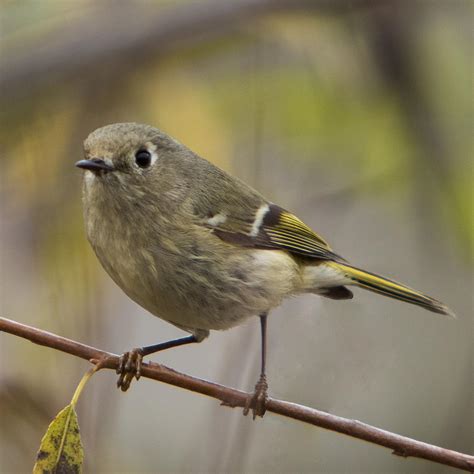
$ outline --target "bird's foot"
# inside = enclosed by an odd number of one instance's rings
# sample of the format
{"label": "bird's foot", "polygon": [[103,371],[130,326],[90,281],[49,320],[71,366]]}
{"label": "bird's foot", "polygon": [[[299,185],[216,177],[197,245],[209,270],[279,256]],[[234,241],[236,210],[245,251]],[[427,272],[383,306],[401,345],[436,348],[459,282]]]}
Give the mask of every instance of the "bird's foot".
{"label": "bird's foot", "polygon": [[121,355],[118,368],[116,369],[116,373],[120,375],[117,381],[117,387],[123,391],[127,391],[133,379],[134,378],[139,379],[141,375],[142,362],[143,356],[142,350],[140,348],[136,348]]}
{"label": "bird's foot", "polygon": [[268,390],[268,385],[266,379],[266,377],[263,373],[255,386],[253,394],[249,395],[246,401],[243,413],[245,416],[248,415],[249,411],[252,410],[252,414],[254,421],[257,416],[263,417],[266,411],[266,402],[268,398],[267,392]]}

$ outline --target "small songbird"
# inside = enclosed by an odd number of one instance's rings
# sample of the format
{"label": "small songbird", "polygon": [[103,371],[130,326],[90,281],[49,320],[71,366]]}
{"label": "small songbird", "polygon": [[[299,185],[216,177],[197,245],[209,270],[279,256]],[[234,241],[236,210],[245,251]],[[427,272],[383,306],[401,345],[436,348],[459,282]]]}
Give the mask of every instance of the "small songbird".
{"label": "small songbird", "polygon": [[122,354],[117,385],[126,391],[134,377],[139,378],[143,356],[162,350],[189,343],[200,342],[208,336],[210,330],[224,330],[240,324],[250,317],[260,316],[262,341],[261,374],[253,394],[248,399],[244,414],[252,409],[254,417],[264,415],[267,390],[265,367],[267,314],[288,296],[311,293],[334,299],[350,299],[354,296],[347,286],[352,285],[419,306],[437,313],[454,316],[448,307],[436,300],[404,285],[353,266],[333,251],[326,241],[290,212],[270,202],[249,186],[215,166],[157,128],[134,123],[118,123],[99,128],[89,135],[84,143],[85,158],[75,165],[85,170],[83,190],[84,217],[88,239],[105,270],[129,297],[151,313],[188,332],[189,336],[132,350]]}

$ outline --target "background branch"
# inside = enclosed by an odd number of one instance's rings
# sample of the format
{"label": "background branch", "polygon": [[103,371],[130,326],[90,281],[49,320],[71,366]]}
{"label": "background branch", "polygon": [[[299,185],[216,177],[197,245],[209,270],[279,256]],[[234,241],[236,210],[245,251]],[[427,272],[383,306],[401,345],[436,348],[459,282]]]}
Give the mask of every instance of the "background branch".
{"label": "background branch", "polygon": [[[297,404],[280,400],[269,398],[267,405],[267,411],[275,413],[320,427],[392,449],[394,454],[406,457],[417,457],[464,470],[474,473],[474,456],[469,455],[431,445],[377,428],[355,420],[347,419]],[[105,368],[116,369],[119,361],[119,356],[39,329],[4,318],[0,318],[0,330],[29,340],[34,343],[50,347],[93,362],[101,361],[101,365]],[[162,365],[150,362],[143,365],[142,376],[159,381],[218,399],[224,405],[232,407],[243,407],[248,396],[246,392],[241,391],[197,378],[178,372]]]}
{"label": "background branch", "polygon": [[118,9],[108,1],[94,12],[95,21],[91,23],[90,18],[81,19],[69,25],[66,33],[61,32],[60,42],[54,34],[34,45],[34,55],[29,47],[22,52],[15,50],[15,54],[3,55],[0,87],[4,87],[12,94],[20,94],[33,85],[30,78],[34,77],[34,85],[57,83],[58,78],[83,76],[85,70],[92,69],[129,67],[128,61],[123,58],[132,58],[136,64],[140,58],[144,60],[167,56],[186,46],[217,39],[235,33],[235,29],[258,18],[275,12],[316,10],[329,12],[346,11],[360,7],[368,7],[381,2],[372,0],[241,0],[230,2],[211,1],[197,2],[165,9],[140,8],[138,2],[122,3]]}

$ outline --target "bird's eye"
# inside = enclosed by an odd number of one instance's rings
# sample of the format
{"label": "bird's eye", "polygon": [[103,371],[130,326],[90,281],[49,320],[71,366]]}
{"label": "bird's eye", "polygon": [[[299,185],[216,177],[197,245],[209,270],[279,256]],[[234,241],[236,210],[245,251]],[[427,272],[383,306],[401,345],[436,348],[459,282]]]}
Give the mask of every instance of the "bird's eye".
{"label": "bird's eye", "polygon": [[152,159],[151,153],[149,151],[145,150],[140,150],[136,152],[135,157],[135,161],[137,165],[141,168],[146,168],[150,166]]}

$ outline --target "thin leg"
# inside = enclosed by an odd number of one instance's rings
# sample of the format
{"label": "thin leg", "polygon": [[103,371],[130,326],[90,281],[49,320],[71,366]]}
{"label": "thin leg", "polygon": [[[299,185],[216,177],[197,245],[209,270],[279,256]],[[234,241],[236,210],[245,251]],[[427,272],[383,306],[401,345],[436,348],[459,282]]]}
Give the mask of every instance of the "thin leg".
{"label": "thin leg", "polygon": [[261,375],[265,376],[266,368],[266,348],[267,344],[266,344],[267,322],[267,314],[264,314],[260,316],[261,333]]}
{"label": "thin leg", "polygon": [[251,408],[254,420],[258,416],[263,417],[266,411],[266,405],[268,386],[266,378],[266,344],[267,314],[265,313],[260,316],[261,338],[261,368],[260,377],[255,387],[254,393],[248,397],[244,411],[244,415],[247,415]]}
{"label": "thin leg", "polygon": [[201,342],[193,335],[188,336],[168,341],[148,346],[133,349],[129,352],[125,352],[120,358],[119,366],[116,371],[119,376],[117,383],[117,387],[123,391],[127,391],[134,377],[138,380],[141,375],[142,357],[167,349],[191,343]]}
{"label": "thin leg", "polygon": [[184,337],[164,342],[153,345],[147,346],[140,348],[143,357],[160,351],[175,347],[192,343],[198,342],[197,338],[193,335]]}

